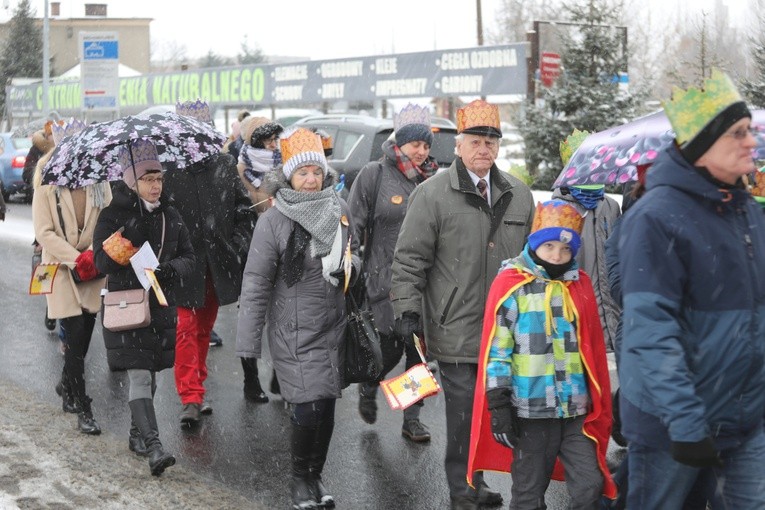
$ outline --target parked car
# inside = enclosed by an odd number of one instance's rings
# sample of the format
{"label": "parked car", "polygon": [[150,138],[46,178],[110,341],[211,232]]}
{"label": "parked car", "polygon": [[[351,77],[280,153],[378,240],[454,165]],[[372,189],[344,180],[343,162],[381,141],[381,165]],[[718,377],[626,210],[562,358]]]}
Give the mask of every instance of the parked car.
{"label": "parked car", "polygon": [[[321,128],[333,137],[333,154],[327,159],[330,166],[345,176],[346,184],[349,188],[361,168],[369,162],[378,160],[383,156],[381,145],[393,132],[393,121],[389,119],[380,119],[362,115],[344,114],[329,114],[306,117],[298,121],[293,125],[309,128]],[[435,117],[431,119],[434,139],[430,154],[437,160],[440,167],[449,167],[455,158],[455,137],[457,133],[456,125],[448,119]]]}
{"label": "parked car", "polygon": [[22,192],[26,192],[26,186],[22,178],[23,169],[25,164],[27,154],[32,144],[31,139],[20,137],[14,137],[10,132],[0,133],[0,192],[2,192],[3,198],[7,201],[11,194]]}

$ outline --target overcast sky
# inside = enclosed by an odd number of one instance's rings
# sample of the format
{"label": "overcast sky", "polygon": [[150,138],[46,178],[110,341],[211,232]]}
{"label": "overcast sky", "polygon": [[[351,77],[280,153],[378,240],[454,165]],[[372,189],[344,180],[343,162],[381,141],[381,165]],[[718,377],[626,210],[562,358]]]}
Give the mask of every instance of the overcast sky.
{"label": "overcast sky", "polygon": [[[218,55],[236,56],[246,33],[250,46],[257,46],[267,55],[303,56],[314,59],[342,58],[367,55],[427,51],[435,49],[477,46],[475,0],[448,2],[441,0],[387,0],[377,3],[354,0],[286,0],[269,2],[221,0],[213,2],[169,0],[61,0],[61,17],[84,17],[84,3],[108,3],[108,17],[142,17],[153,18],[151,25],[152,42],[160,45],[172,39],[185,45],[190,58],[203,56],[211,49]],[[482,0],[484,25],[486,34],[500,0]],[[3,18],[9,17],[18,0],[1,0],[11,8],[2,11]],[[32,0],[31,4],[39,16],[43,15],[44,0]]]}
{"label": "overcast sky", "polygon": [[[266,2],[260,0],[245,2],[240,0],[196,1],[182,0],[61,0],[61,17],[84,17],[84,3],[107,3],[109,17],[152,17],[151,34],[155,57],[161,56],[169,41],[186,46],[188,58],[202,57],[210,50],[222,56],[236,56],[246,33],[250,46],[257,46],[267,55],[300,56],[315,59],[343,58],[379,54],[414,52],[477,46],[476,0],[388,0],[372,3],[361,0],[286,0]],[[657,10],[686,6],[690,13],[704,8],[709,9],[715,0],[633,0]],[[493,21],[502,0],[481,0],[485,35],[497,27]],[[724,0],[731,8],[733,19],[741,19],[747,9],[744,0]],[[9,17],[19,0],[0,0],[6,9],[0,9],[0,19]],[[43,14],[44,0],[30,0],[39,17]]]}

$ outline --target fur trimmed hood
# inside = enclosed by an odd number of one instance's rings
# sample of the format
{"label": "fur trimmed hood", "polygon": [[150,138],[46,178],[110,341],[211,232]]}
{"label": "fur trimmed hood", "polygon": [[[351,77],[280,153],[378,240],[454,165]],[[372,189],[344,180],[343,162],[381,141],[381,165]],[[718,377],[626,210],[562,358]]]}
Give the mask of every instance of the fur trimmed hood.
{"label": "fur trimmed hood", "polygon": [[[273,171],[266,173],[263,179],[262,188],[269,196],[274,196],[279,189],[286,188],[291,188],[290,183],[284,175],[280,166]],[[322,190],[330,186],[334,186],[338,181],[338,175],[337,171],[330,167],[328,167],[328,172],[324,179],[322,186]]]}
{"label": "fur trimmed hood", "polygon": [[54,145],[53,140],[45,137],[43,129],[35,132],[32,136],[32,143],[44,154],[53,149]]}

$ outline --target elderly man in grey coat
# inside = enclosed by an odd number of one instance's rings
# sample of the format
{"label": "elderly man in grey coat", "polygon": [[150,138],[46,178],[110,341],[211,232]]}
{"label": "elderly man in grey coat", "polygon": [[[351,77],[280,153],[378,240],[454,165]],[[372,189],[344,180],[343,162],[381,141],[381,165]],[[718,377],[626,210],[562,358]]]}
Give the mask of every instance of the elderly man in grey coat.
{"label": "elderly man in grey coat", "polygon": [[531,226],[534,214],[532,193],[525,184],[498,169],[495,164],[501,135],[498,107],[477,99],[458,111],[457,157],[448,170],[429,179],[416,188],[411,195],[394,254],[391,295],[396,319],[395,330],[410,342],[414,333],[424,336],[429,353],[438,361],[445,398],[447,437],[445,464],[452,509],[471,509],[502,504],[502,495],[489,489],[479,473],[474,487],[467,485],[466,476],[472,411],[483,315],[488,291],[502,261],[520,253]]}

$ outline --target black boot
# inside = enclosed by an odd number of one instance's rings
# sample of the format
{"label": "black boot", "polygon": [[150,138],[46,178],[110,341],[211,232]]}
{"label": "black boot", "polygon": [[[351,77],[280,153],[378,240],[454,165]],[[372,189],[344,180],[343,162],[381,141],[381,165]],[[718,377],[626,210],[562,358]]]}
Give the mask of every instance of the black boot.
{"label": "black boot", "polygon": [[164,452],[162,445],[159,438],[158,427],[152,399],[137,399],[129,402],[129,404],[134,421],[140,432],[149,455],[149,466],[152,475],[157,476],[161,475],[166,468],[174,465],[176,461],[175,457],[171,454]]}
{"label": "black boot", "polygon": [[268,397],[264,392],[261,386],[258,375],[257,358],[241,358],[240,357],[244,375],[244,395],[247,400],[259,403],[265,403],[269,401]]}
{"label": "black boot", "polygon": [[310,471],[311,453],[314,447],[316,434],[316,429],[292,424],[292,430],[291,445],[292,477],[290,485],[293,510],[316,510],[318,506],[313,489],[312,479]]}
{"label": "black boot", "polygon": [[332,508],[336,505],[333,496],[329,494],[323,483],[321,475],[325,464],[334,426],[334,420],[323,420],[315,430],[314,445],[310,459],[309,468],[311,479],[312,489],[319,507],[328,508]]}
{"label": "black boot", "polygon": [[129,432],[129,450],[134,452],[138,456],[144,457],[148,456],[148,451],[144,442],[140,431],[135,424],[135,420],[131,416],[131,426]]}
{"label": "black boot", "polygon": [[99,435],[101,431],[100,427],[93,417],[91,405],[92,399],[86,396],[78,400],[78,405],[80,410],[78,414],[78,428],[82,433],[90,435]]}
{"label": "black boot", "polygon": [[377,383],[359,383],[359,392],[358,411],[364,422],[370,424],[374,424],[377,419],[377,411],[378,409],[376,399],[378,387]]}
{"label": "black boot", "polygon": [[62,408],[64,412],[69,413],[76,414],[80,411],[79,407],[76,403],[73,395],[72,394],[68,378],[65,371],[62,371],[62,375],[60,381],[56,384],[55,389],[56,393],[62,398]]}

